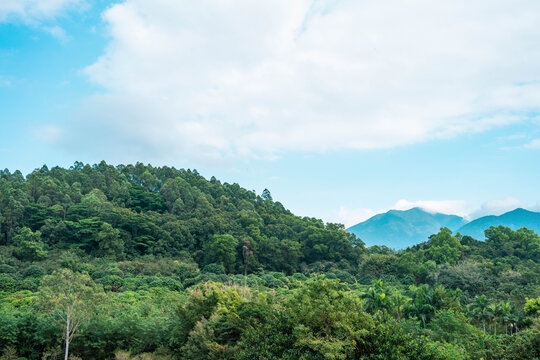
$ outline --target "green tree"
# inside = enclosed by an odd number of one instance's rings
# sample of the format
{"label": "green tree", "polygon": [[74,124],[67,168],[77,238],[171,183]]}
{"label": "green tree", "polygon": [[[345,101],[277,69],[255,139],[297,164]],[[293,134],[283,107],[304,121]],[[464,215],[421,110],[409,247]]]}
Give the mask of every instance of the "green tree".
{"label": "green tree", "polygon": [[447,228],[441,228],[440,233],[430,236],[428,243],[429,248],[426,253],[427,257],[439,264],[456,264],[461,256],[462,246],[459,239],[457,237],[453,236],[451,230]]}
{"label": "green tree", "polygon": [[481,322],[484,334],[486,333],[486,322],[489,321],[490,317],[489,301],[485,295],[481,295],[483,296],[476,297],[470,306],[470,311],[474,318],[475,318]]}
{"label": "green tree", "polygon": [[229,273],[233,273],[235,270],[237,259],[237,247],[240,243],[232,235],[226,234],[224,235],[214,235],[210,241],[203,246],[204,260],[206,264],[215,263],[221,264]]}
{"label": "green tree", "polygon": [[505,327],[506,332],[508,335],[508,328],[510,323],[512,319],[513,308],[509,302],[501,302],[498,306],[498,311],[500,319]]}
{"label": "green tree", "polygon": [[271,201],[273,200],[271,194],[269,190],[265,188],[262,193],[262,199],[266,201],[269,200],[267,201]]}
{"label": "green tree", "polygon": [[421,322],[423,327],[425,328],[427,324],[434,316],[436,311],[441,305],[441,300],[439,295],[435,288],[431,287],[428,285],[422,285],[417,288],[413,295],[413,298],[408,307],[406,311],[409,316],[414,316],[418,318]]}
{"label": "green tree", "polygon": [[366,293],[362,294],[362,298],[364,299],[364,307],[365,311],[369,313],[374,314],[385,311],[390,308],[391,302],[386,285],[379,279],[368,289]]}
{"label": "green tree", "polygon": [[100,230],[95,236],[95,240],[98,244],[98,253],[102,256],[110,257],[115,258],[119,258],[123,255],[124,249],[124,243],[120,236],[119,230],[115,229],[108,223],[102,223]]}
{"label": "green tree", "polygon": [[44,277],[40,291],[39,298],[42,306],[56,316],[59,326],[63,328],[65,345],[65,350],[64,359],[68,360],[70,343],[74,335],[81,325],[91,317],[94,311],[103,298],[103,288],[95,284],[88,274],[73,272],[67,269],[61,269],[56,271],[51,275]]}
{"label": "green tree", "polygon": [[23,227],[20,233],[14,237],[14,242],[17,247],[15,253],[20,259],[30,261],[43,259],[47,253],[44,249],[44,245],[41,239],[41,233],[38,231],[34,232],[30,229],[26,227]]}
{"label": "green tree", "polygon": [[538,298],[525,298],[526,302],[524,306],[524,310],[525,314],[536,317],[540,316],[540,297],[536,297]]}

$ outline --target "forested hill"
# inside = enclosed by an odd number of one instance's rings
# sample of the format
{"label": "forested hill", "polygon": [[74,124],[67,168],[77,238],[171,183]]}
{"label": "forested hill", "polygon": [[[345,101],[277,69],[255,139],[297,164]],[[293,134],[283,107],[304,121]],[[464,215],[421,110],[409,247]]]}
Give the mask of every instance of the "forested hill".
{"label": "forested hill", "polygon": [[147,166],[140,164],[114,167],[103,162],[93,166],[77,163],[70,169],[44,167],[24,177],[20,172],[0,171],[0,360],[16,359],[155,360],[191,359],[226,360],[266,359],[271,360],[322,359],[487,360],[540,359],[540,238],[533,230],[492,227],[485,231],[485,242],[443,228],[420,244],[398,252],[383,246],[368,247],[338,224],[325,224],[320,220],[295,216],[265,191],[260,196],[235,184],[228,184],[200,176],[196,171]]}
{"label": "forested hill", "polygon": [[[46,251],[58,249],[79,249],[92,256],[113,258],[117,260],[130,259],[144,255],[193,259],[201,266],[216,263],[222,265],[227,273],[240,273],[264,270],[294,273],[304,266],[321,261],[341,262],[356,266],[359,256],[365,249],[362,243],[338,224],[324,224],[321,220],[295,216],[280,203],[274,202],[268,190],[260,196],[235,184],[222,183],[213,177],[208,181],[196,171],[140,164],[112,166],[102,162],[92,166],[76,162],[70,169],[55,167],[50,169],[44,166],[25,177],[20,172],[0,171],[0,245],[13,245],[17,234],[21,256],[36,260],[45,256]],[[26,238],[21,243],[20,235]]]}

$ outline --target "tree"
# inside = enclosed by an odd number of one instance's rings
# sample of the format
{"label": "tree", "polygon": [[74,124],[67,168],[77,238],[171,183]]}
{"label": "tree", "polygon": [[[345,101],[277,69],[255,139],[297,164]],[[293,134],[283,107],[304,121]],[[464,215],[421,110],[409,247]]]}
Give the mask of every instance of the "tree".
{"label": "tree", "polygon": [[490,320],[489,302],[486,296],[483,295],[479,297],[476,297],[470,307],[471,312],[473,316],[480,321],[481,321],[484,335],[486,331],[486,321]]}
{"label": "tree", "polygon": [[430,240],[428,242],[429,248],[426,253],[429,258],[439,264],[456,264],[460,258],[462,249],[463,248],[458,237],[452,236],[452,232],[447,228],[442,228],[438,234],[430,236]]}
{"label": "tree", "polygon": [[262,193],[262,199],[266,201],[268,200],[271,201],[273,200],[271,194],[269,190],[265,188]]}
{"label": "tree", "polygon": [[525,298],[526,302],[524,308],[525,315],[526,314],[532,316],[540,316],[540,297],[536,297],[538,298],[534,298],[528,299],[530,298]]}
{"label": "tree", "polygon": [[396,317],[396,320],[399,321],[402,319],[403,314],[405,307],[406,309],[407,302],[407,298],[403,296],[400,292],[396,292],[392,295],[391,300],[391,307],[392,311]]}
{"label": "tree", "polygon": [[95,284],[87,273],[77,273],[67,269],[60,269],[43,279],[40,291],[40,300],[43,307],[55,314],[59,325],[64,328],[65,352],[64,360],[68,360],[70,343],[81,324],[90,318],[93,312],[103,298],[103,288]]}
{"label": "tree", "polygon": [[498,304],[490,304],[488,307],[488,311],[489,321],[491,325],[491,329],[496,336],[497,326],[497,322],[499,318],[499,316],[500,308],[496,305]]}
{"label": "tree", "polygon": [[108,223],[103,223],[99,231],[96,235],[95,239],[98,244],[99,252],[101,256],[106,256],[110,257],[117,258],[122,256],[124,251],[124,244],[123,240],[119,237],[119,230],[115,229]]}
{"label": "tree", "polygon": [[366,293],[362,294],[362,298],[364,299],[364,307],[365,311],[369,313],[374,314],[380,311],[384,311],[389,308],[391,304],[389,295],[385,285],[382,280],[378,280],[370,287]]}
{"label": "tree", "polygon": [[169,212],[173,212],[174,205],[176,201],[180,196],[180,191],[176,179],[170,179],[161,187],[160,192],[164,199]]}
{"label": "tree", "polygon": [[246,238],[242,239],[242,241],[243,246],[242,247],[242,254],[244,262],[244,277],[248,276],[247,275],[248,260],[253,253],[253,250],[251,250],[251,243],[248,238]]}
{"label": "tree", "polygon": [[46,256],[46,252],[44,249],[44,245],[41,240],[41,234],[39,231],[33,232],[28,227],[23,227],[20,233],[14,237],[14,242],[17,247],[15,253],[19,259],[33,261],[31,260],[40,260]]}
{"label": "tree", "polygon": [[424,328],[425,328],[427,323],[434,317],[436,310],[440,307],[441,303],[440,297],[435,288],[433,288],[427,285],[420,285],[413,295],[413,299],[410,303],[407,309],[408,316],[415,316],[420,319]]}
{"label": "tree", "polygon": [[211,240],[203,246],[204,259],[206,264],[215,263],[221,264],[225,268],[227,272],[231,273],[234,272],[236,264],[236,257],[238,242],[232,235],[227,234],[223,235],[214,235]]}
{"label": "tree", "polygon": [[503,302],[498,305],[499,309],[499,314],[500,318],[505,326],[507,335],[508,333],[508,326],[512,319],[513,308],[509,302]]}

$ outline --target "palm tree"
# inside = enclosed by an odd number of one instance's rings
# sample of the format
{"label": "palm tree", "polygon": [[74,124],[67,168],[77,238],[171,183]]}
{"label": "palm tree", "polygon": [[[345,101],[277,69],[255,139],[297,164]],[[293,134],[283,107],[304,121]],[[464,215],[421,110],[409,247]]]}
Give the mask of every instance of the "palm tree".
{"label": "palm tree", "polygon": [[364,307],[365,311],[369,313],[374,314],[380,311],[383,311],[389,307],[389,300],[387,294],[387,290],[384,284],[381,280],[379,280],[373,284],[373,286],[368,289],[368,291],[361,296],[364,300]]}
{"label": "palm tree", "polygon": [[508,334],[508,326],[511,320],[511,316],[513,311],[511,304],[508,302],[503,302],[499,304],[499,310],[500,318],[504,325],[506,330],[506,334]]}
{"label": "palm tree", "polygon": [[407,305],[407,298],[404,296],[398,291],[396,291],[391,298],[391,305],[394,313],[395,313],[397,321],[400,321],[403,315],[403,311],[405,308],[406,303]]}
{"label": "palm tree", "polygon": [[496,335],[497,322],[499,314],[499,309],[498,305],[494,304],[490,304],[488,307],[488,313],[490,326],[495,335]]}
{"label": "palm tree", "polygon": [[480,321],[481,321],[483,329],[484,335],[486,332],[486,320],[490,320],[489,307],[489,302],[485,295],[479,296],[481,297],[476,296],[470,307],[470,310],[473,316]]}
{"label": "palm tree", "polygon": [[515,332],[519,331],[518,324],[523,318],[523,316],[520,312],[516,311],[510,315],[510,324],[511,330],[510,334],[512,335],[514,329],[514,333],[517,333]]}
{"label": "palm tree", "polygon": [[414,316],[421,320],[423,326],[425,329],[426,324],[434,315],[435,311],[439,306],[441,301],[436,289],[432,288],[427,285],[421,285],[416,291],[413,297],[412,301],[407,309],[407,314]]}

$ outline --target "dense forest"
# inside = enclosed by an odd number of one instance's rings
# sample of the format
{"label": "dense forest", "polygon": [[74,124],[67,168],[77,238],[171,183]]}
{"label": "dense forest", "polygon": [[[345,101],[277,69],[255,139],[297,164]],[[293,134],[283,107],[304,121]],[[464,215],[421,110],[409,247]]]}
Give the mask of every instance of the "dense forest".
{"label": "dense forest", "polygon": [[41,167],[25,177],[20,171],[0,171],[0,359],[63,359],[67,349],[71,359],[474,359],[540,359],[540,237],[530,229],[486,228],[484,241],[453,233],[445,227],[421,244],[398,252],[382,246],[368,247],[341,225],[292,214],[266,190],[260,195],[239,186],[205,178],[196,171],[139,164],[112,166],[102,162],[93,166],[77,162],[70,169]]}

